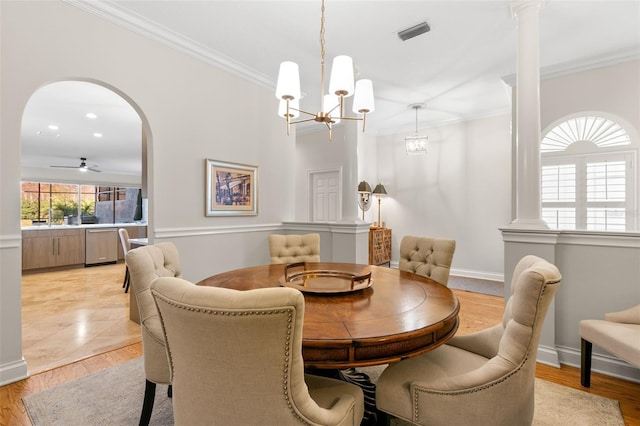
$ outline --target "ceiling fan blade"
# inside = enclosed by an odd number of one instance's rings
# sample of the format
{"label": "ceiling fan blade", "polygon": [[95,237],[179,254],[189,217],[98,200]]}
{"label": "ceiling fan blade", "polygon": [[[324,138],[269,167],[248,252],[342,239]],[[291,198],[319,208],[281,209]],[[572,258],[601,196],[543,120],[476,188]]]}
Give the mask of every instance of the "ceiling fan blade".
{"label": "ceiling fan blade", "polygon": [[84,171],[88,170],[94,172],[100,173],[101,171],[95,168],[99,166],[94,164],[94,165],[90,167],[88,166],[86,160],[88,160],[84,157],[80,157],[80,165],[78,166],[66,166],[50,165],[50,167],[62,168],[77,169]]}

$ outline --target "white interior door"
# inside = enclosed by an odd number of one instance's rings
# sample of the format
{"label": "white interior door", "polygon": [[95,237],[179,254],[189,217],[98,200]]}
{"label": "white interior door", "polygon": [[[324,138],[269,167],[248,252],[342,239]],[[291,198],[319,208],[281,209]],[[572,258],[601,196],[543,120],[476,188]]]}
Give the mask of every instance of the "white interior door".
{"label": "white interior door", "polygon": [[335,222],[341,219],[341,182],[339,169],[327,171],[311,172],[310,177],[311,196],[310,217],[311,221],[318,222]]}

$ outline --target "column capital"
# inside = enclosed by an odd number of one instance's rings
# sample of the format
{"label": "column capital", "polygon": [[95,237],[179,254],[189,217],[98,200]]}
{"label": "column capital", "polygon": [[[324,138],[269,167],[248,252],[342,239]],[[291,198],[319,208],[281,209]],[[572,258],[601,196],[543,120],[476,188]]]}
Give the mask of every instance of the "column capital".
{"label": "column capital", "polygon": [[535,8],[538,10],[542,9],[544,4],[544,0],[509,0],[510,7],[511,13],[513,18],[517,20],[518,18],[518,13],[522,12],[531,8]]}

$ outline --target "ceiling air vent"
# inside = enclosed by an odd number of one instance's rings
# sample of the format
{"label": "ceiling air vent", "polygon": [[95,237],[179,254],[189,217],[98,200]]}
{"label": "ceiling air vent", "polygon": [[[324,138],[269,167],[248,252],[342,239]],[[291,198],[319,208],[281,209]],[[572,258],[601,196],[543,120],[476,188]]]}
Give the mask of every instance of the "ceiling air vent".
{"label": "ceiling air vent", "polygon": [[425,22],[421,23],[407,29],[403,30],[398,33],[399,38],[403,41],[410,39],[427,32],[430,31],[430,26]]}

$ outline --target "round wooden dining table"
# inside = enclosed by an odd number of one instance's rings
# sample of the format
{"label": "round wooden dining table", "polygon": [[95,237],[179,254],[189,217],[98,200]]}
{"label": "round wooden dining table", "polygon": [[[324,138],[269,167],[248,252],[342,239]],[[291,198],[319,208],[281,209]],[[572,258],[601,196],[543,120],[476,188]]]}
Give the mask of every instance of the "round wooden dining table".
{"label": "round wooden dining table", "polygon": [[[335,293],[329,293],[303,291],[305,302],[305,310],[303,330],[303,356],[305,367],[315,369],[342,369],[384,364],[415,356],[429,351],[445,343],[454,335],[458,327],[459,301],[450,289],[426,277],[386,267],[345,263],[321,263],[306,263],[306,271],[330,271],[361,276],[372,272],[370,285],[358,290]],[[202,280],[198,285],[244,290],[287,285],[283,280],[286,264],[271,264],[240,269],[218,274]]]}

